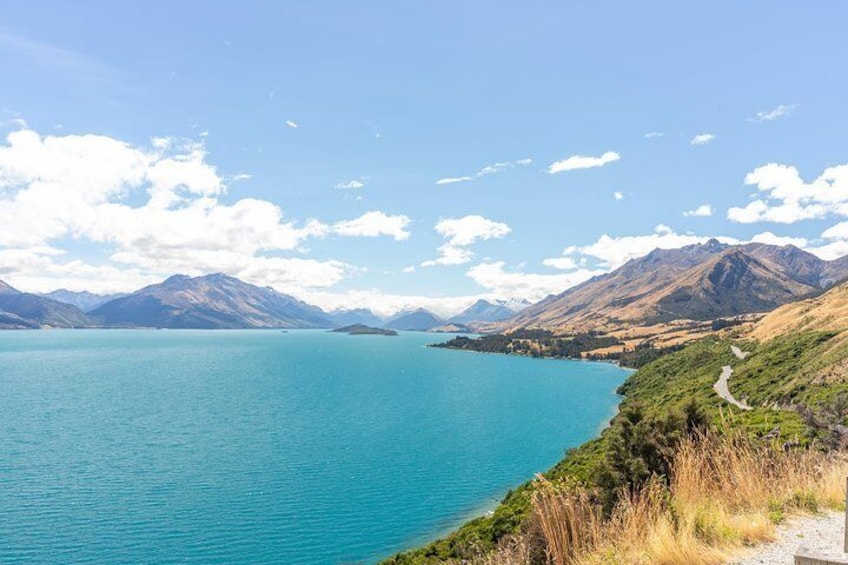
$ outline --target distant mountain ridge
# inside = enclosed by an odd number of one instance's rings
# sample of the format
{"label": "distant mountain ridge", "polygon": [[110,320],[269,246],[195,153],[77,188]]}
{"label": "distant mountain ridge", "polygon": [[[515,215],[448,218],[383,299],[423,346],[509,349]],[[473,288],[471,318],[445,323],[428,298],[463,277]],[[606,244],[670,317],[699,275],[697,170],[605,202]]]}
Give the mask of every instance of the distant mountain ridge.
{"label": "distant mountain ridge", "polygon": [[102,295],[84,291],[79,292],[61,289],[41,294],[41,296],[63,303],[72,305],[84,312],[88,312],[112,300],[126,296],[125,293]]}
{"label": "distant mountain ridge", "polygon": [[91,326],[92,320],[76,307],[38,295],[19,291],[4,282],[0,281],[0,328],[9,329],[35,329],[44,327],[67,328],[78,328]]}
{"label": "distant mountain ridge", "polygon": [[260,328],[331,328],[337,326],[323,310],[267,287],[259,287],[223,274],[214,274],[194,278],[183,275],[175,275],[161,283],[148,286],[136,292],[101,305],[90,313],[91,318],[107,326],[213,329]]}
{"label": "distant mountain ridge", "polygon": [[480,299],[457,315],[450,318],[446,321],[451,324],[464,325],[473,322],[498,322],[509,318],[515,315],[515,311],[501,304],[495,304],[484,299]]}
{"label": "distant mountain ridge", "polygon": [[404,331],[428,331],[444,324],[444,320],[423,308],[420,308],[411,312],[401,313],[387,322],[384,326],[385,328]]}
{"label": "distant mountain ridge", "polygon": [[343,327],[357,325],[374,326],[378,327],[383,325],[384,320],[373,313],[370,309],[362,308],[357,309],[341,310],[330,312],[329,315],[335,324]]}
{"label": "distant mountain ridge", "polygon": [[668,250],[657,249],[640,258],[634,259],[608,274],[598,276],[529,307],[500,325],[500,330],[524,327],[536,327],[568,332],[619,328],[630,325],[647,325],[679,319],[705,320],[742,314],[767,311],[821,291],[848,276],[848,260],[825,261],[794,246],[778,246],[756,243],[732,246],[711,240],[703,244]]}

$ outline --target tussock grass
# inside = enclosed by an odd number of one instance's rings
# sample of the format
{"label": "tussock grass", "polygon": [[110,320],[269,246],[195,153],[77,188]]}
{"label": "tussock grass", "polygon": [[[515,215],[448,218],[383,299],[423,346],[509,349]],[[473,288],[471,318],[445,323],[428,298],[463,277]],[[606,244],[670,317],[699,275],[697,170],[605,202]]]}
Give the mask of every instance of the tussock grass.
{"label": "tussock grass", "polygon": [[615,564],[654,565],[712,565],[726,562],[741,548],[772,539],[775,525],[792,515],[844,508],[845,478],[848,474],[848,460],[842,455],[809,450],[787,452],[738,435],[719,435],[711,433],[682,441],[676,453],[670,479],[657,478],[637,492],[625,492],[609,516],[604,516],[594,493],[573,484],[556,484],[539,478],[534,492],[529,526],[521,537],[512,538],[480,563],[484,565],[611,565]]}

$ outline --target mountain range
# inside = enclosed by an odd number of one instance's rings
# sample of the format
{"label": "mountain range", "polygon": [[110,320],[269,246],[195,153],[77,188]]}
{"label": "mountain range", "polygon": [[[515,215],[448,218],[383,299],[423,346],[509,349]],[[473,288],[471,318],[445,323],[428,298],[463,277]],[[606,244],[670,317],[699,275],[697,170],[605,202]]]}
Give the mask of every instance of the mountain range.
{"label": "mountain range", "polygon": [[329,328],[337,326],[329,316],[319,308],[278,292],[270,287],[259,287],[223,274],[214,274],[194,278],[182,275],[175,275],[158,284],[148,286],[130,295],[113,300],[94,309],[89,315],[99,324],[105,326],[214,329],[256,328]]}
{"label": "mountain range", "polygon": [[529,306],[524,303],[479,300],[447,321],[424,309],[402,312],[386,322],[368,309],[351,309],[329,313],[269,287],[256,286],[222,274],[193,277],[177,275],[124,296],[104,296],[60,290],[44,296],[21,292],[0,281],[0,328],[79,327],[245,328],[329,328],[359,324],[402,330],[428,331],[437,328],[465,328],[504,331],[522,328],[545,328],[559,333],[618,330],[685,320],[705,321],[751,313],[764,313],[797,300],[817,295],[848,277],[848,257],[828,262],[796,247],[752,243],[732,246],[711,240],[703,244],[668,250],[657,249],[618,268]]}
{"label": "mountain range", "polygon": [[388,321],[385,325],[386,328],[395,330],[408,331],[428,331],[444,324],[444,320],[432,313],[422,308],[413,311],[402,313]]}
{"label": "mountain range", "polygon": [[60,289],[47,293],[41,294],[41,296],[63,303],[72,305],[84,312],[88,312],[112,300],[126,296],[125,293],[104,295],[96,294],[87,291],[77,292],[64,289]]}
{"label": "mountain range", "polygon": [[335,324],[341,327],[359,325],[379,327],[383,325],[384,320],[376,315],[370,309],[360,308],[359,309],[341,310],[330,312],[329,315]]}
{"label": "mountain range", "polygon": [[465,325],[474,322],[498,322],[510,318],[517,313],[513,310],[500,303],[494,303],[480,299],[457,315],[447,319],[448,323],[460,325]]}
{"label": "mountain range", "polygon": [[632,260],[612,272],[596,277],[533,305],[501,324],[499,329],[542,328],[563,332],[606,331],[624,327],[655,324],[677,320],[707,320],[750,313],[766,312],[785,304],[819,293],[848,276],[848,258],[826,261],[791,245],[781,247],[764,244],[728,245],[712,240],[702,244],[667,250],[656,249],[645,256]]}
{"label": "mountain range", "polygon": [[71,328],[86,327],[91,324],[91,320],[80,310],[74,306],[60,302],[35,294],[21,292],[0,280],[0,329],[34,329],[44,327],[58,327]]}

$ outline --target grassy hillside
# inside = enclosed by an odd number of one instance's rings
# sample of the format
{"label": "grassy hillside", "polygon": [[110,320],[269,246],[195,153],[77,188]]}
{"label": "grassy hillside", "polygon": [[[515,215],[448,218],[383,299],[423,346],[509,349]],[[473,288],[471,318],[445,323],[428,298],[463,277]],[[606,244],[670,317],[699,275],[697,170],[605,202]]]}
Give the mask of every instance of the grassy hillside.
{"label": "grassy hillside", "polygon": [[[653,361],[632,375],[619,390],[624,396],[620,414],[600,437],[570,451],[561,462],[544,474],[547,481],[577,483],[609,493],[639,477],[640,465],[663,470],[662,456],[693,424],[693,419],[703,419],[713,428],[727,432],[733,430],[755,438],[765,437],[791,445],[826,444],[830,431],[823,422],[843,419],[848,410],[848,379],[845,368],[848,364],[848,340],[844,334],[833,332],[808,332],[781,336],[768,342],[734,341],[710,337]],[[469,559],[491,550],[507,536],[527,527],[532,491],[537,483],[526,483],[508,494],[492,515],[471,521],[446,538],[389,559],[384,563],[395,565],[442,563],[454,559]],[[755,408],[744,412],[718,397],[712,388],[725,364],[734,368],[728,387],[737,399],[746,399]],[[731,342],[752,353],[744,360],[739,360],[730,352]]]}

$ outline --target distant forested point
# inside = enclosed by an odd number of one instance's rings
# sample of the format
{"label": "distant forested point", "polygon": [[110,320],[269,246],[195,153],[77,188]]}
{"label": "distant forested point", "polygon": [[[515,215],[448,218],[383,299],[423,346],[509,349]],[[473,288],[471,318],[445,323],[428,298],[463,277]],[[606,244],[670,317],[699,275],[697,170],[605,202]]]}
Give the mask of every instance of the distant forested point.
{"label": "distant forested point", "polygon": [[446,342],[433,345],[437,347],[491,353],[514,354],[536,357],[565,358],[581,358],[584,353],[622,344],[617,338],[591,333],[579,334],[571,336],[555,336],[551,331],[534,329],[521,329],[505,334],[494,334],[473,338],[462,336],[457,337]]}

